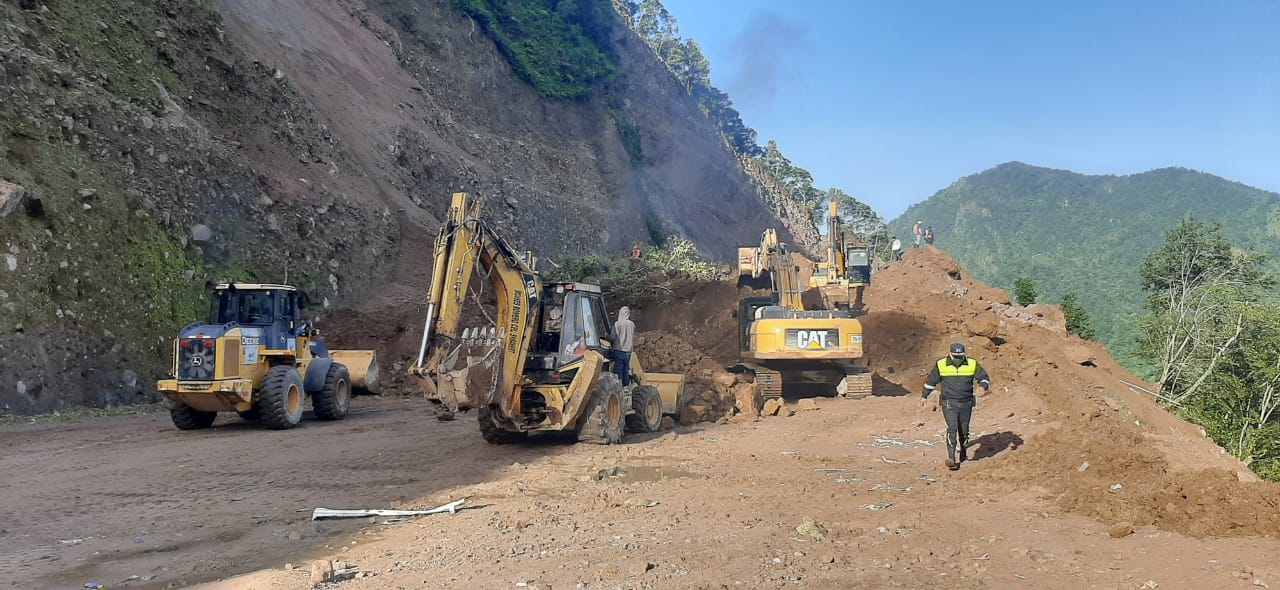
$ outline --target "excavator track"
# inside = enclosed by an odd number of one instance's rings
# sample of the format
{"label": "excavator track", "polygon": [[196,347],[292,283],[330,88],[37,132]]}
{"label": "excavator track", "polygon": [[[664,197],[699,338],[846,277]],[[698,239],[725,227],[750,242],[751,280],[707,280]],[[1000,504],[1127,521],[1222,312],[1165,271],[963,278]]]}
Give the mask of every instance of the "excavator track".
{"label": "excavator track", "polygon": [[857,399],[866,397],[873,394],[873,378],[872,373],[868,368],[862,367],[852,367],[846,371],[846,375],[836,387],[837,397],[853,398]]}
{"label": "excavator track", "polygon": [[768,399],[777,399],[782,397],[783,386],[781,373],[776,371],[761,368],[756,370],[756,376],[755,383],[759,385],[763,398]]}

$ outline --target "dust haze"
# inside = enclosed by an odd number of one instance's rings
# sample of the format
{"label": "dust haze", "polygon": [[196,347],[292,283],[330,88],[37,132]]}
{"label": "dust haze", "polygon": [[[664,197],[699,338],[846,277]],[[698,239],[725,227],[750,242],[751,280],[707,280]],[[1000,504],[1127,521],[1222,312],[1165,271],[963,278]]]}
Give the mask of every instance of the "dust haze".
{"label": "dust haze", "polygon": [[727,88],[737,102],[766,105],[772,102],[782,84],[787,52],[804,44],[809,28],[773,12],[762,12],[752,15],[745,28],[731,41],[730,66],[732,72]]}

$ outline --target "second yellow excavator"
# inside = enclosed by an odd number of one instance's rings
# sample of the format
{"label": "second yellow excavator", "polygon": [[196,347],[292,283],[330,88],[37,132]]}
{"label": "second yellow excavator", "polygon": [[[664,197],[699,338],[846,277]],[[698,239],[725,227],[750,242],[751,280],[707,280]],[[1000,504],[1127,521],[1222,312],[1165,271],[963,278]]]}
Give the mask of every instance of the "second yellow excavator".
{"label": "second yellow excavator", "polygon": [[861,397],[872,393],[872,374],[868,368],[856,363],[866,353],[862,324],[846,309],[805,310],[799,268],[785,244],[779,242],[775,229],[768,229],[763,232],[759,247],[739,248],[739,279],[746,282],[767,278],[773,294],[767,296],[751,296],[740,299],[736,314],[739,322],[740,360],[728,368],[729,372],[753,374],[765,397],[781,397],[784,390],[800,384],[817,385],[840,396]]}
{"label": "second yellow excavator", "polygon": [[[615,373],[611,342],[617,341],[600,286],[574,282],[543,282],[532,253],[513,250],[480,215],[480,204],[464,193],[454,193],[447,218],[436,240],[434,265],[421,347],[409,373],[419,377],[428,399],[437,404],[439,416],[447,419],[460,410],[477,409],[479,428],[485,440],[495,444],[517,441],[534,432],[573,432],[582,443],[613,444],[620,442],[625,430],[652,432],[660,429],[664,415],[677,415],[683,399],[684,375],[646,372],[635,354],[630,361],[631,386],[624,387]],[[496,316],[488,318],[483,293],[472,293],[473,279],[477,290],[489,286],[496,301]],[[479,325],[463,328],[464,318]]]}

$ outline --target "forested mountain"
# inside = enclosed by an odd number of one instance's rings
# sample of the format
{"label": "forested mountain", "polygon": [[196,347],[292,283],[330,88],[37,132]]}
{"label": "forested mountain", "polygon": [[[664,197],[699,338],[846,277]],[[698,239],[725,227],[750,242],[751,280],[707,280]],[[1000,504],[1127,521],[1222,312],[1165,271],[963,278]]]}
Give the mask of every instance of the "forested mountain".
{"label": "forested mountain", "polygon": [[1009,289],[1020,276],[1032,279],[1041,292],[1040,302],[1059,302],[1072,291],[1091,316],[1100,341],[1107,345],[1118,360],[1142,374],[1148,371],[1137,355],[1138,324],[1144,300],[1139,273],[1144,256],[1161,246],[1166,232],[1187,216],[1222,225],[1224,234],[1237,247],[1250,248],[1269,257],[1268,267],[1274,269],[1280,250],[1280,194],[1264,191],[1197,171],[1181,168],[1166,168],[1128,176],[1104,175],[1093,176],[1011,162],[962,179],[911,208],[890,224],[891,232],[909,241],[912,224],[919,219],[936,230],[936,245],[951,254],[983,281]]}

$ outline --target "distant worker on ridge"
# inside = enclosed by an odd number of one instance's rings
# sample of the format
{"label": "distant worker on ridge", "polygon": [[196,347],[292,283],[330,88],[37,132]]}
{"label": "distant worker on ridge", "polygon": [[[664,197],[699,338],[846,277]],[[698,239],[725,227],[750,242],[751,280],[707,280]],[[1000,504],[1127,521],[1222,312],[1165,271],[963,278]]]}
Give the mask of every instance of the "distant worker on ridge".
{"label": "distant worker on ridge", "polygon": [[921,242],[923,234],[922,225],[922,220],[917,220],[913,227],[914,243],[914,247],[918,249],[921,245]]}
{"label": "distant worker on ridge", "polygon": [[946,440],[948,455],[945,464],[952,471],[958,470],[961,462],[968,460],[967,451],[970,422],[976,402],[974,391],[975,380],[982,388],[984,398],[990,391],[991,384],[989,374],[973,359],[967,358],[965,345],[961,343],[952,343],[950,347],[949,355],[937,361],[928,376],[920,403],[922,407],[926,406],[929,397],[941,384],[940,401],[947,426]]}
{"label": "distant worker on ridge", "polygon": [[902,244],[900,240],[895,236],[893,236],[891,244],[891,248],[894,261],[902,261]]}
{"label": "distant worker on ridge", "polygon": [[932,226],[928,226],[925,231],[924,236],[924,241],[929,245],[933,245],[935,238],[934,231]]}
{"label": "distant worker on ridge", "polygon": [[630,317],[630,309],[626,305],[619,309],[618,318],[614,325],[616,339],[612,347],[612,355],[615,365],[615,371],[619,377],[624,388],[630,384],[630,373],[629,369],[634,343],[635,326]]}

